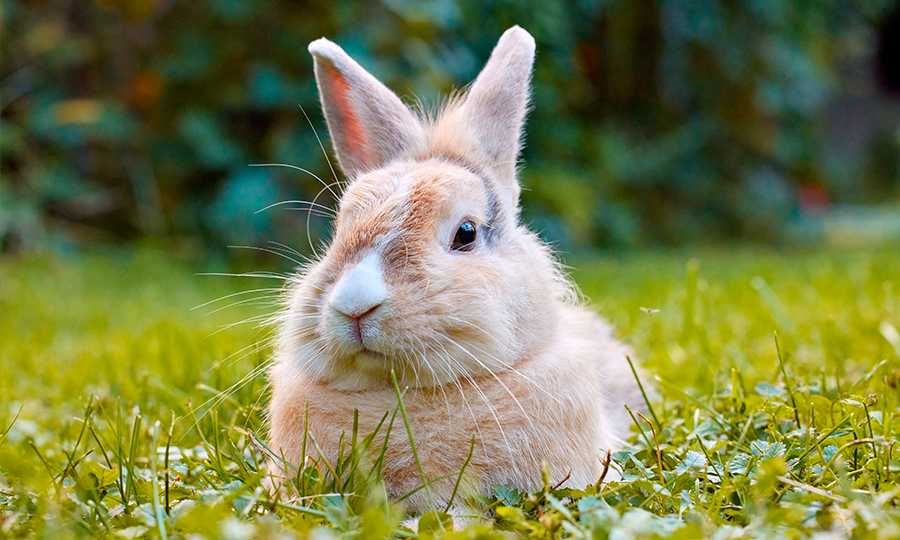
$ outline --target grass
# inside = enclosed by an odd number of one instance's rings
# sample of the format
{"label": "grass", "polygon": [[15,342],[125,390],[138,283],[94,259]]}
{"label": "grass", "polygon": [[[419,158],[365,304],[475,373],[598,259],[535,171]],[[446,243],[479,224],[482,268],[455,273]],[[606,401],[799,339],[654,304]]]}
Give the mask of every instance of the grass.
{"label": "grass", "polygon": [[[646,253],[585,257],[568,261],[583,291],[634,347],[653,378],[642,382],[657,395],[646,418],[639,416],[627,447],[613,455],[610,465],[623,473],[623,480],[575,490],[563,483],[526,495],[498,485],[493,498],[483,501],[490,519],[457,532],[440,512],[420,520],[421,537],[647,538],[900,538],[900,257],[897,250],[789,253],[746,248],[690,253]],[[0,528],[5,537],[250,538],[413,536],[401,525],[403,505],[386,502],[374,480],[379,463],[364,471],[358,456],[375,440],[367,434],[347,434],[347,453],[337,464],[316,463],[295,472],[301,499],[270,498],[262,487],[265,429],[267,331],[254,324],[270,311],[279,280],[196,276],[202,270],[149,249],[125,254],[85,255],[66,260],[38,255],[0,261]],[[404,429],[397,412],[382,429]],[[256,293],[227,297],[254,288]]]}

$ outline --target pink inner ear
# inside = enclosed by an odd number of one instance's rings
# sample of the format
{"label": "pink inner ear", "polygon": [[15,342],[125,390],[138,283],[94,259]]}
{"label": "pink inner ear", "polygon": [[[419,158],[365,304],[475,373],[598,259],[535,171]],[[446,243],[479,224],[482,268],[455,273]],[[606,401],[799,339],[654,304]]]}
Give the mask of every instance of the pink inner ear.
{"label": "pink inner ear", "polygon": [[349,95],[349,85],[341,73],[329,65],[324,71],[328,79],[330,90],[329,94],[340,118],[339,123],[340,138],[343,143],[343,151],[347,153],[356,167],[364,167],[369,161],[367,146],[367,138],[363,127],[354,111]]}

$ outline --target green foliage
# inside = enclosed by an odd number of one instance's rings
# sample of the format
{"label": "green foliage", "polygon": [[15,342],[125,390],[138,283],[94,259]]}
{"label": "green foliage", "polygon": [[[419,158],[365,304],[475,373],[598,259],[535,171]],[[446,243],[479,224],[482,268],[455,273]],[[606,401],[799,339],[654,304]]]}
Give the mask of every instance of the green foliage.
{"label": "green foliage", "polygon": [[[641,381],[651,393],[651,414],[639,419],[625,447],[611,455],[609,469],[618,472],[582,489],[545,474],[542,489],[530,494],[495,485],[482,522],[454,522],[438,508],[418,521],[421,538],[645,538],[896,538],[900,531],[900,348],[897,251],[789,254],[756,250],[705,251],[693,254],[649,253],[579,260],[575,278],[634,346],[652,378]],[[0,301],[0,529],[6,537],[244,538],[259,537],[373,538],[414,536],[403,524],[402,504],[388,503],[376,480],[378,465],[358,459],[376,440],[371,434],[347,433],[342,457],[335,464],[315,460],[315,441],[309,441],[307,462],[284,491],[271,496],[265,488],[265,379],[270,333],[257,324],[271,315],[279,290],[279,274],[255,274],[241,279],[193,275],[203,271],[147,249],[138,252],[84,256],[69,261],[43,256],[1,260]],[[403,429],[400,403],[379,429]]]}
{"label": "green foliage", "polygon": [[[889,0],[815,2],[764,0],[687,2],[683,0],[421,1],[401,0],[366,1],[208,0],[181,3],[125,0],[4,0],[0,97],[3,103],[0,154],[0,239],[5,249],[131,239],[144,235],[201,236],[212,244],[258,244],[267,238],[289,243],[305,234],[305,213],[259,209],[283,200],[314,200],[324,187],[314,176],[286,167],[248,173],[250,163],[281,163],[305,168],[329,184],[334,178],[311,125],[325,136],[306,45],[322,35],[329,36],[405,98],[434,106],[438,96],[466,84],[475,76],[503,29],[518,23],[533,33],[538,43],[533,112],[529,121],[524,173],[526,216],[549,238],[575,248],[730,237],[776,238],[785,222],[797,213],[798,190],[828,193],[834,201],[877,202],[896,194],[900,157],[897,133],[884,114],[873,125],[858,125],[868,135],[855,151],[829,133],[860,116],[835,117],[835,101],[859,83],[846,66],[862,69],[871,56],[876,23],[896,4]],[[327,225],[313,214],[310,236],[319,237]],[[327,191],[317,202],[330,203]]]}

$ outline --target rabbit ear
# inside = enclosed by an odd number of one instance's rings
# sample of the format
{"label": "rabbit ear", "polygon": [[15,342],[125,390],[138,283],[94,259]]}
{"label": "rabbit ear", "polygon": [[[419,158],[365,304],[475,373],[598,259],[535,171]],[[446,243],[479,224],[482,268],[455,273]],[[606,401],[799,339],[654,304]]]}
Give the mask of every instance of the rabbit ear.
{"label": "rabbit ear", "polygon": [[518,207],[519,186],[516,178],[517,158],[522,145],[522,134],[530,96],[530,81],[535,52],[535,42],[530,33],[515,25],[502,35],[485,66],[468,91],[464,102],[455,113],[463,115],[457,119],[462,125],[464,135],[470,142],[467,150],[478,154],[498,176],[502,188],[510,198],[511,208]]}
{"label": "rabbit ear", "polygon": [[419,151],[424,145],[424,131],[421,123],[412,112],[397,96],[346,54],[337,44],[323,38],[310,43],[309,50],[314,58],[315,74],[322,105],[340,167],[351,178],[363,172],[380,166],[406,153]]}

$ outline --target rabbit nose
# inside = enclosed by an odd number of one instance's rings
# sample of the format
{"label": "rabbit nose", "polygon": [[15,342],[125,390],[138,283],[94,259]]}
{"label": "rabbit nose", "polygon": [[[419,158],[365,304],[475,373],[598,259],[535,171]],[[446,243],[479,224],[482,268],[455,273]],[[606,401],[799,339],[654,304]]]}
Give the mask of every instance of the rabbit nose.
{"label": "rabbit nose", "polygon": [[353,319],[360,319],[374,312],[383,304],[387,296],[387,291],[383,281],[379,264],[379,257],[375,252],[366,257],[349,272],[344,275],[335,286],[331,300],[332,307],[337,311]]}

